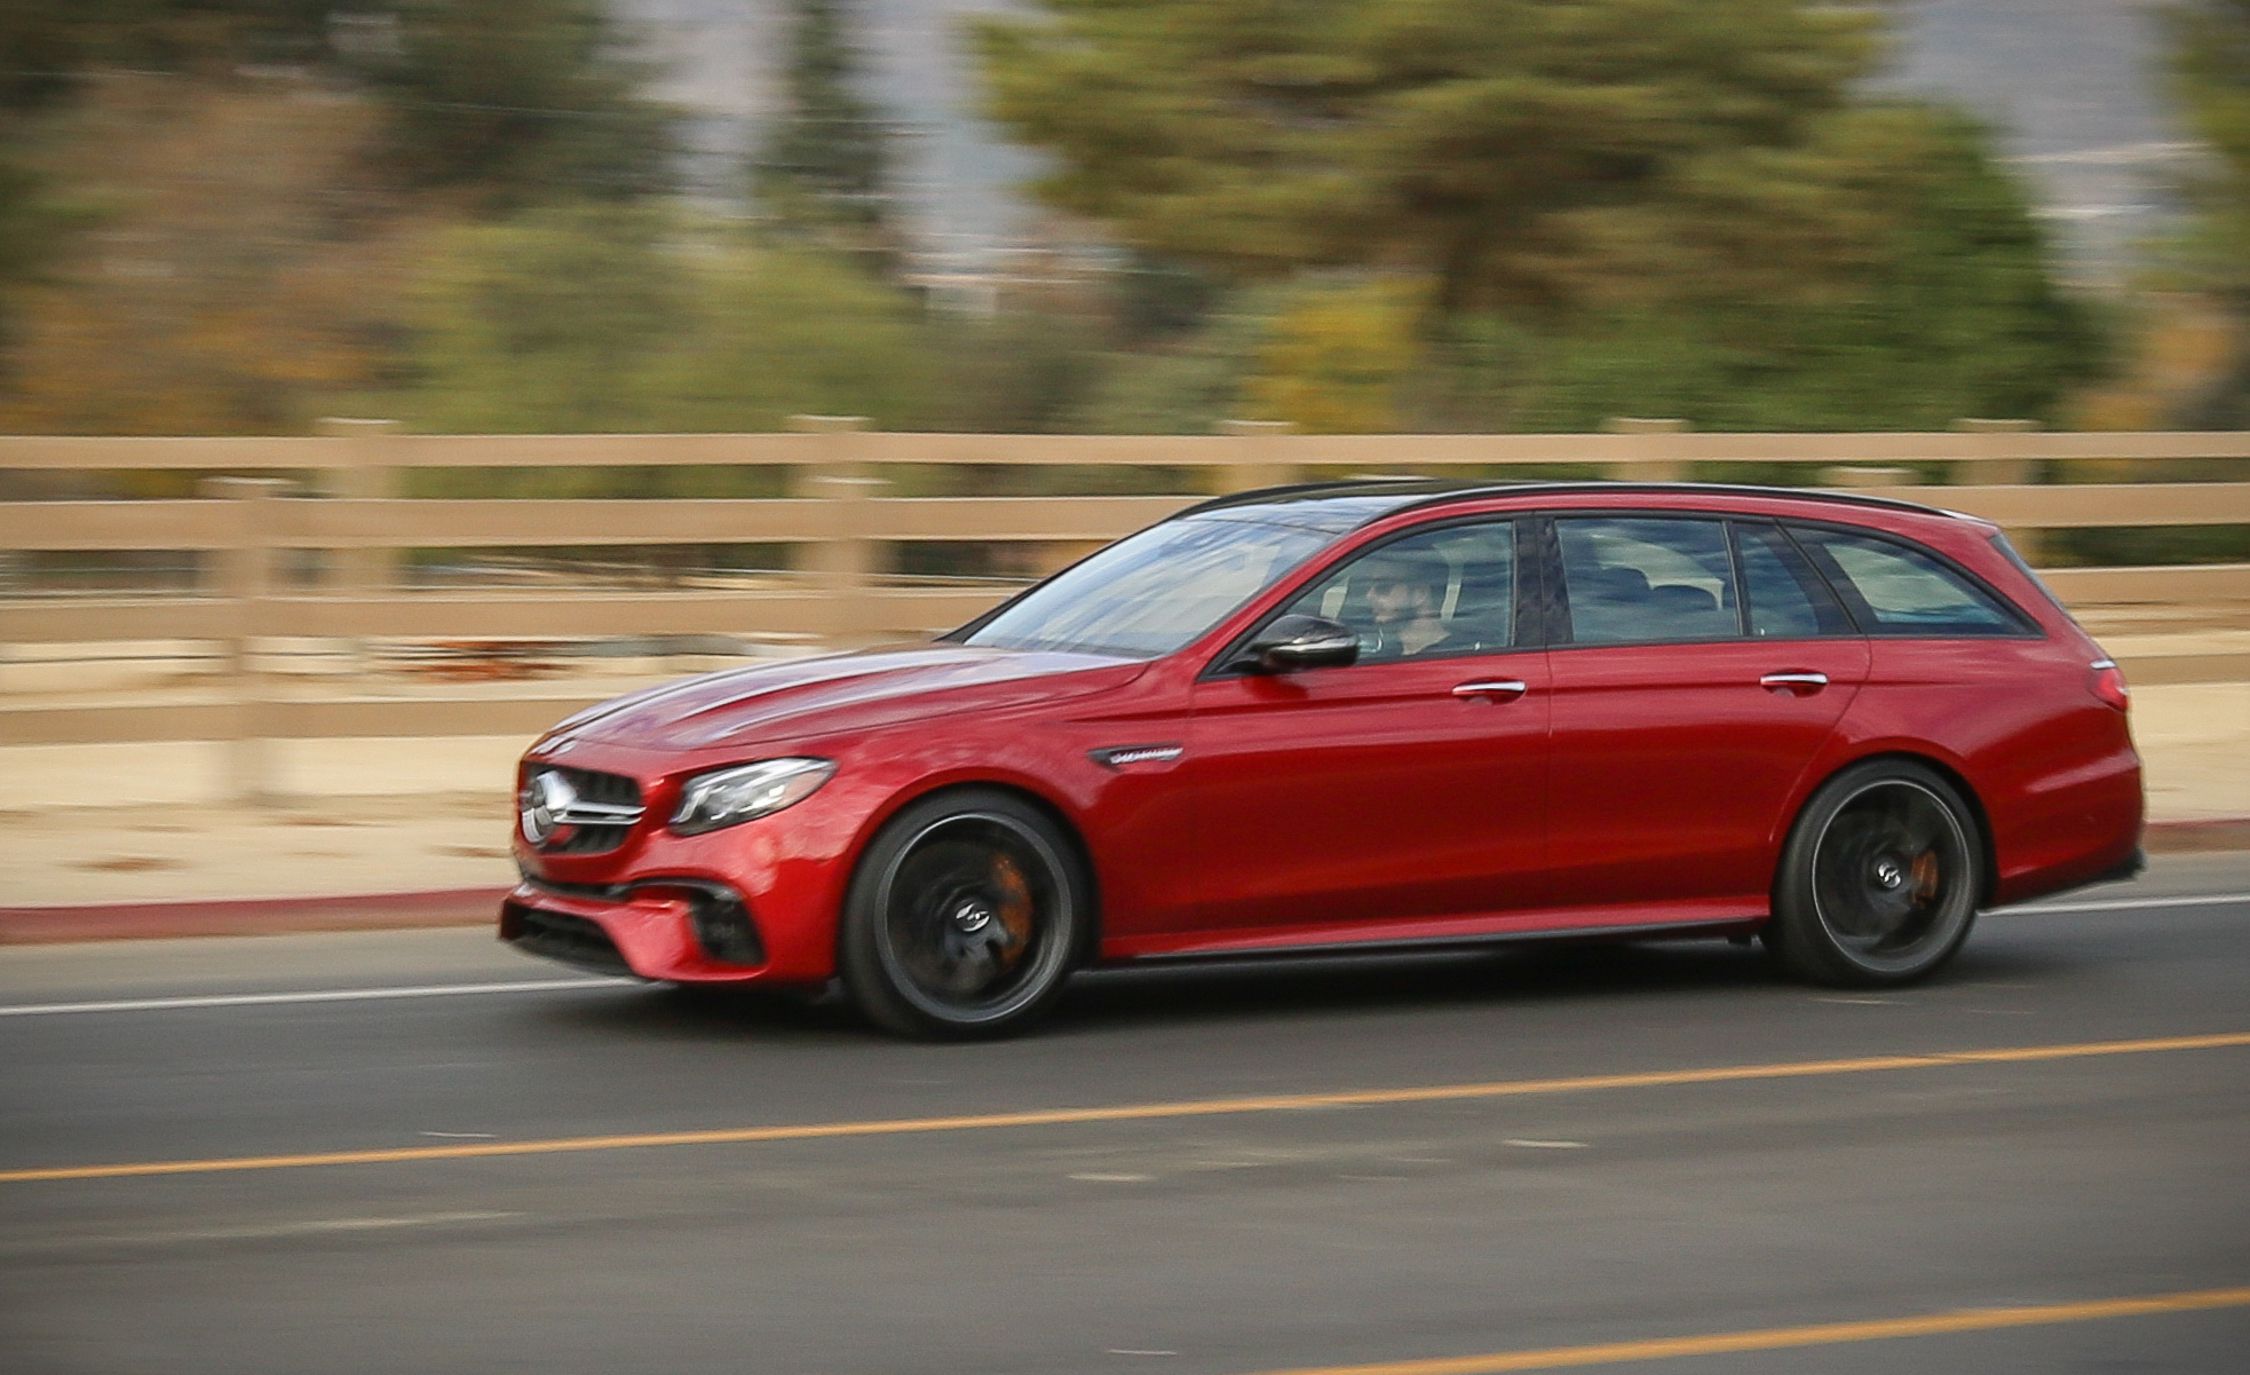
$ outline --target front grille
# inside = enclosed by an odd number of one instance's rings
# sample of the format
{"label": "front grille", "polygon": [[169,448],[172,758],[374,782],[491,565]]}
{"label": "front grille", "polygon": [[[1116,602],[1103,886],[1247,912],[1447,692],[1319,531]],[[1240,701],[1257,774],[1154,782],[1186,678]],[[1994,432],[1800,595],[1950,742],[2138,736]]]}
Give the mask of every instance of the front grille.
{"label": "front grille", "polygon": [[510,902],[506,911],[504,935],[513,943],[531,953],[594,972],[630,976],[633,972],[618,949],[598,922]]}
{"label": "front grille", "polygon": [[[542,848],[550,853],[585,854],[604,852],[619,847],[638,819],[644,804],[638,784],[631,777],[556,765],[541,765],[542,770],[558,774],[570,785],[580,803],[592,805],[583,812],[573,811],[560,818],[567,827]],[[630,816],[619,814],[618,809],[630,809]]]}

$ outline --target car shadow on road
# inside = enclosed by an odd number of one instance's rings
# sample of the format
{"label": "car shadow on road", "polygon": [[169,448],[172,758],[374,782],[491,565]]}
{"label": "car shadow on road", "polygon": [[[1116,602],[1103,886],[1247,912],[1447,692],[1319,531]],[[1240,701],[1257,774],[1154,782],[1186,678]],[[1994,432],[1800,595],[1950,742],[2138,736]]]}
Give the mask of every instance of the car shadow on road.
{"label": "car shadow on road", "polygon": [[[1556,942],[1407,955],[1272,959],[1138,967],[1084,973],[1072,983],[1034,1037],[1094,1035],[1130,1028],[1309,1016],[1346,1018],[1386,1012],[1711,997],[1793,1003],[1821,995],[1852,996],[1852,990],[1818,989],[1780,972],[1757,950],[1714,941],[1660,943]],[[580,1027],[688,1042],[721,1043],[751,1037],[763,1045],[862,1043],[874,1035],[839,991],[788,993],[738,988],[665,986],[630,995],[547,1005],[540,1015]],[[1947,990],[2039,979],[2072,962],[2052,951],[1971,945],[1938,978],[1891,996],[1944,997]]]}

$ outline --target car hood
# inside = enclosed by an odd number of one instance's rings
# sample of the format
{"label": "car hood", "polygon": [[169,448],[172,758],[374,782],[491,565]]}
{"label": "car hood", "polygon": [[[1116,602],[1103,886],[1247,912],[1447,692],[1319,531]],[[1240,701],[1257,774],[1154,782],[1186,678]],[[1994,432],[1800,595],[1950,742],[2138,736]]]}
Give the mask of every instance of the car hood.
{"label": "car hood", "polygon": [[718,671],[613,699],[572,716],[549,732],[547,739],[565,735],[649,749],[685,750],[835,731],[863,730],[978,710],[1050,702],[1124,684],[1146,669],[1146,661],[1101,655],[932,644],[826,656]]}

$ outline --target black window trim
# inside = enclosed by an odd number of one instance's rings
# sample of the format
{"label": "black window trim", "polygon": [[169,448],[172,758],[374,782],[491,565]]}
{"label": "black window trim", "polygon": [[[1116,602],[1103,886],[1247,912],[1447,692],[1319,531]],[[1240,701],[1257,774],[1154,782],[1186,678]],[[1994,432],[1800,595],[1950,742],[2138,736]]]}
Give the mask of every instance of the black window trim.
{"label": "black window trim", "polygon": [[[1752,632],[1753,594],[1745,577],[1738,585],[1743,608],[1744,639],[1766,644],[1796,644],[1825,641],[1867,638],[1851,608],[1816,562],[1802,548],[1777,517],[1760,514],[1728,517],[1730,545],[1736,547],[1739,571],[1738,531],[1753,526],[1763,527],[1794,554],[1847,627],[1840,631],[1788,636],[1758,636]],[[1797,570],[1784,568],[1794,580]],[[1809,600],[1813,589],[1806,589]]]}
{"label": "black window trim", "polygon": [[[1919,541],[1884,530],[1838,521],[1782,516],[1773,520],[1828,584],[1864,638],[1891,640],[1952,640],[1956,641],[2043,640],[2049,638],[2045,627],[2016,602],[1959,561]],[[1901,631],[1884,628],[1849,577],[1817,543],[1798,539],[1792,527],[1810,527],[1890,544],[1933,561],[1991,600],[2018,628],[2012,632],[1974,633],[1919,628]]]}
{"label": "black window trim", "polygon": [[[1511,524],[1514,571],[1513,643],[1504,649],[1482,649],[1388,661],[1382,664],[1345,664],[1344,669],[1388,667],[1394,664],[1431,663],[1536,651],[1547,647],[1543,633],[1546,621],[1544,595],[1546,580],[1544,560],[1527,537],[1527,527],[1538,521],[1538,513],[1502,510],[1477,512],[1418,522],[1353,548],[1332,561],[1321,563],[1292,590],[1292,595],[1232,639],[1198,671],[1196,682],[1257,676],[1245,670],[1228,668],[1260,632],[1285,613],[1298,594],[1332,574],[1391,544],[1444,529],[1470,525]],[[1317,556],[1277,581],[1282,581],[1317,562]]]}

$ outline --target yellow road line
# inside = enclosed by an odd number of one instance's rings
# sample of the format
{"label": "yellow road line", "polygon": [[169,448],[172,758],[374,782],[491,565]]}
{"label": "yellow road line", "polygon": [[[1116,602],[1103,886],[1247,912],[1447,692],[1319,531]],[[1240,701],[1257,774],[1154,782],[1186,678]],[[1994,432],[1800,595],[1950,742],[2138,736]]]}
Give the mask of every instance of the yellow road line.
{"label": "yellow road line", "polygon": [[1557,1078],[1052,1109],[956,1116],[850,1121],[236,1157],[23,1168],[0,1171],[0,1184],[432,1161],[702,1145],[743,1144],[1201,1117],[1334,1108],[1478,1100],[1610,1090],[1739,1082],[2250,1046],[2250,1031],[2206,1035],[1684,1069]]}
{"label": "yellow road line", "polygon": [[1890,1319],[1842,1322],[1440,1358],[1269,1371],[1259,1375],[1503,1375],[1507,1372],[1539,1371],[2008,1329],[2250,1306],[2250,1286],[2046,1305],[1966,1310]]}

